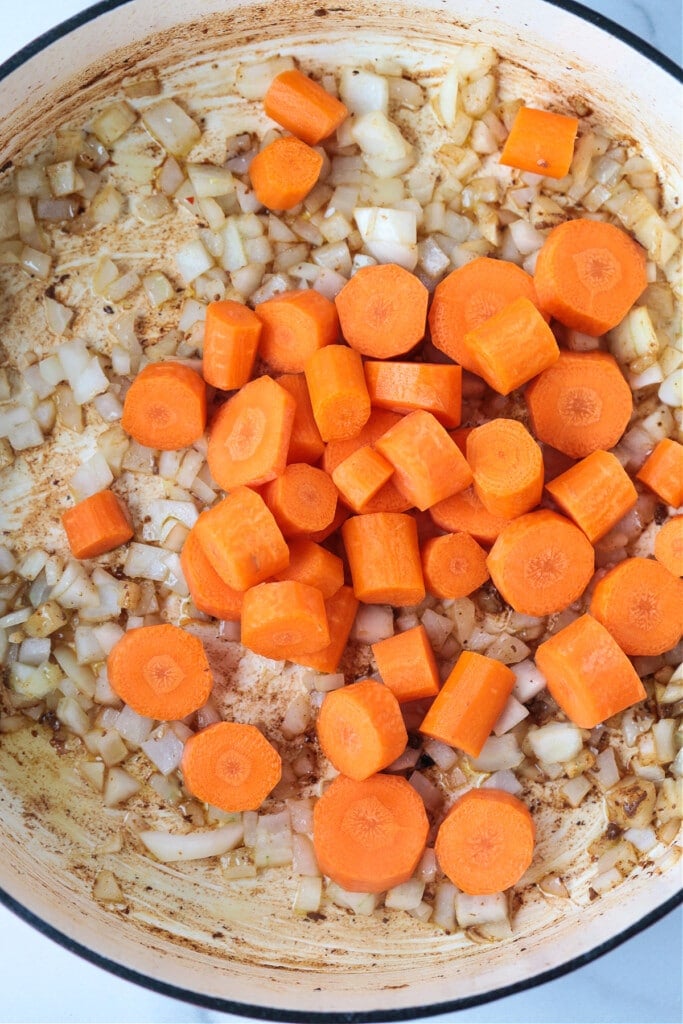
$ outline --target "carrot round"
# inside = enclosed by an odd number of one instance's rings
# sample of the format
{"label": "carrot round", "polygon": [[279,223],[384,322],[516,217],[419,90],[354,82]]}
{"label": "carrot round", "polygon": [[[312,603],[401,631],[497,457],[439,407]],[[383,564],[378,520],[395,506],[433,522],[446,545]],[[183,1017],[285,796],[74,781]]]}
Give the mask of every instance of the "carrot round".
{"label": "carrot round", "polygon": [[328,646],[316,652],[304,655],[299,655],[294,659],[296,663],[323,673],[333,673],[337,671],[355,619],[359,603],[350,586],[341,586],[331,597],[325,600],[325,607],[330,637]]}
{"label": "carrot round", "polygon": [[541,309],[565,325],[592,336],[602,335],[619,323],[647,286],[645,251],[623,230],[606,222],[579,218],[566,221],[552,229],[538,255],[534,277],[536,291]]}
{"label": "carrot round", "polygon": [[662,525],[655,538],[654,549],[655,558],[670,572],[675,576],[679,577],[683,576],[683,516],[676,516]]}
{"label": "carrot round", "polygon": [[423,572],[427,591],[436,597],[457,599],[467,596],[484,584],[489,577],[486,561],[487,554],[472,537],[464,533],[452,533],[428,539],[422,546],[421,553]]}
{"label": "carrot round", "polygon": [[274,660],[295,660],[298,655],[314,653],[326,647],[330,641],[329,631],[323,597],[319,590],[311,586],[294,581],[274,581],[262,583],[246,591],[243,600],[241,620],[241,642],[253,652]]}
{"label": "carrot round", "polygon": [[332,691],[325,696],[318,715],[317,734],[322,751],[336,769],[344,775],[357,781],[362,781],[391,764],[405,749],[408,737],[398,701],[389,688],[371,679],[366,679]]}
{"label": "carrot round", "polygon": [[282,771],[280,755],[255,726],[232,722],[218,722],[198,732],[186,741],[181,764],[184,785],[195,798],[227,812],[235,812],[258,809],[280,780]]}
{"label": "carrot round", "polygon": [[[352,453],[365,446],[370,446],[389,429],[401,420],[401,415],[387,410],[372,409],[369,418],[355,437],[342,440],[330,441],[325,447],[322,460],[322,468],[332,475],[337,466]],[[390,479],[363,507],[363,512],[406,512],[412,504],[398,491]],[[345,500],[343,494],[340,494],[341,500]]]}
{"label": "carrot round", "polygon": [[261,323],[253,311],[241,303],[229,299],[209,303],[207,307],[202,358],[202,374],[207,383],[222,390],[234,390],[246,384],[252,373],[261,333]]}
{"label": "carrot round", "polygon": [[439,673],[434,653],[424,626],[420,624],[372,645],[372,651],[381,679],[400,703],[431,698],[436,696],[439,690]]}
{"label": "carrot round", "polygon": [[193,602],[198,610],[221,620],[232,621],[240,621],[243,593],[234,589],[224,582],[215,570],[199,541],[196,530],[192,528],[186,538],[180,555],[181,565]]}
{"label": "carrot round", "polygon": [[360,355],[352,349],[342,345],[331,344],[317,350],[306,363],[304,370],[314,416],[317,426],[324,441],[348,439],[357,435],[370,416],[371,408]]}
{"label": "carrot round", "polygon": [[319,349],[338,340],[339,332],[339,322],[335,305],[332,301],[313,289],[287,291],[256,305],[255,313],[262,325],[259,352],[262,359],[275,371],[285,373],[297,373],[302,372],[308,359]]}
{"label": "carrot round", "polygon": [[313,815],[313,842],[317,861],[322,872],[348,891],[379,893],[407,881],[413,874],[424,852],[429,826],[423,801],[414,788],[402,777],[379,774],[359,782],[339,775],[315,804]]}
{"label": "carrot round", "polygon": [[200,375],[185,365],[173,362],[154,362],[142,369],[135,378],[125,397],[121,422],[123,429],[141,445],[158,450],[173,450],[187,447],[199,439],[205,431],[207,411],[205,382]]}
{"label": "carrot round", "polygon": [[275,575],[276,580],[292,580],[317,588],[325,600],[337,592],[344,582],[344,567],[341,558],[306,537],[295,537],[289,543],[290,558],[288,566]]}
{"label": "carrot round", "polygon": [[371,604],[390,604],[396,606],[416,605],[426,597],[419,550],[416,523],[412,516],[399,513],[367,513],[348,518],[341,529],[352,578],[354,593],[360,601]]}
{"label": "carrot round", "polygon": [[287,130],[312,147],[335,132],[349,114],[345,105],[316,82],[297,70],[287,70],[276,76],[271,83],[264,98],[264,108],[267,115]]}
{"label": "carrot round", "polygon": [[395,468],[379,453],[367,445],[355,450],[332,471],[332,479],[339,492],[341,498],[356,512],[364,511],[372,499],[387,482],[393,474]]}
{"label": "carrot round", "polygon": [[533,108],[523,107],[517,112],[500,157],[501,164],[548,177],[559,179],[565,177],[569,170],[573,157],[575,140],[579,124],[577,117],[558,114]]}
{"label": "carrot round", "polygon": [[457,427],[461,419],[462,368],[456,365],[366,360],[364,369],[372,406],[404,413],[420,409],[432,413],[439,422],[447,428]]}
{"label": "carrot round", "polygon": [[122,500],[112,490],[103,490],[83,500],[62,514],[62,522],[72,554],[77,559],[93,558],[110,551],[129,541],[135,535],[128,511]]}
{"label": "carrot round", "polygon": [[495,516],[484,507],[473,486],[468,488],[432,506],[429,510],[429,514],[437,526],[446,531],[454,533],[462,532],[470,535],[481,544],[489,545],[494,541],[509,520],[499,516]]}
{"label": "carrot round", "polygon": [[487,565],[495,586],[514,610],[522,614],[540,616],[562,611],[580,597],[590,581],[594,571],[594,549],[582,530],[565,518],[554,512],[542,509],[512,520],[501,532],[492,547],[487,559]]}
{"label": "carrot round", "polygon": [[614,358],[606,352],[578,352],[562,351],[556,363],[537,377],[526,389],[525,396],[533,432],[538,439],[573,458],[582,458],[599,449],[609,450],[619,441],[629,421],[633,406],[632,393]]}
{"label": "carrot round", "polygon": [[637,479],[643,483],[668,505],[677,508],[683,505],[683,444],[666,437],[658,443],[637,474]]}
{"label": "carrot round", "polygon": [[293,374],[284,374],[277,377],[276,382],[288,392],[294,399],[296,404],[287,457],[287,462],[302,462],[313,464],[318,460],[323,453],[325,446],[314,418],[304,372]]}
{"label": "carrot round", "polygon": [[212,685],[211,673],[201,640],[173,624],[142,626],[126,632],[111,650],[107,660],[107,678],[114,692],[128,705],[140,715],[159,720],[173,720],[183,718],[203,706],[211,693]]}
{"label": "carrot round", "polygon": [[261,493],[283,534],[287,538],[323,530],[334,520],[337,502],[337,490],[331,478],[322,470],[303,463],[289,463],[277,478],[264,486]]}
{"label": "carrot round", "polygon": [[594,452],[546,484],[546,489],[560,509],[580,527],[593,544],[602,537],[636,504],[638,496],[635,486],[617,458],[611,453],[600,450]]}
{"label": "carrot round", "polygon": [[540,501],[543,489],[543,461],[540,447],[522,424],[514,420],[500,418],[492,420],[473,430],[468,436],[466,444],[467,459],[474,477],[474,489],[481,502],[491,514],[497,517],[512,519],[534,508]]}
{"label": "carrot round", "polygon": [[455,804],[439,828],[435,845],[436,856],[443,871],[460,890],[473,895],[488,895],[506,890],[518,882],[531,864],[534,852],[535,830],[533,820],[526,806],[516,797],[502,790],[490,789],[473,789],[464,794]]}
{"label": "carrot round", "polygon": [[265,146],[253,159],[249,168],[249,174],[252,186],[259,202],[271,210],[282,211],[291,209],[303,200],[317,183],[323,164],[322,155],[297,138],[289,136],[274,141]]}
{"label": "carrot round", "polygon": [[350,346],[363,355],[376,359],[388,359],[407,353],[424,337],[428,302],[428,290],[415,275],[395,264],[381,264],[362,268],[355,273],[335,298],[343,336]]}
{"label": "carrot round", "polygon": [[626,559],[615,566],[600,579],[594,588],[589,611],[610,633],[627,655],[660,655],[676,646],[683,633],[683,582],[656,560],[636,557]]}

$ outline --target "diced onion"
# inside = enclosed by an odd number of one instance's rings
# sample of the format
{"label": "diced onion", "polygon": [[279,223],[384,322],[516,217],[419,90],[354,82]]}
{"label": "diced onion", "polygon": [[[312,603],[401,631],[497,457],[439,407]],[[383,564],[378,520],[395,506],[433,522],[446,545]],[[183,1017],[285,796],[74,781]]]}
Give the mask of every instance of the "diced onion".
{"label": "diced onion", "polygon": [[220,856],[237,847],[243,839],[243,827],[241,823],[233,823],[207,831],[196,831],[180,835],[152,830],[145,830],[138,832],[138,837],[144,845],[160,862],[180,862]]}

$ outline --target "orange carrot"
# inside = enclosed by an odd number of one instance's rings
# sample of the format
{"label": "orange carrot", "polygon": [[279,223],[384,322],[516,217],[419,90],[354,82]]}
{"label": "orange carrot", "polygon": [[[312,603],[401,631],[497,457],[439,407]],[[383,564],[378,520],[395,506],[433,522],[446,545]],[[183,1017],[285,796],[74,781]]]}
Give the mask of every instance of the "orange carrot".
{"label": "orange carrot", "polygon": [[[373,409],[366,423],[355,437],[339,441],[330,441],[325,447],[322,460],[322,467],[331,475],[339,464],[353,452],[364,446],[371,445],[388,430],[402,419],[401,415],[385,410]],[[410,508],[411,504],[395,487],[390,479],[362,510],[366,512],[404,512]]]}
{"label": "orange carrot", "polygon": [[276,372],[295,373],[302,372],[308,359],[319,349],[338,340],[339,334],[339,323],[335,304],[313,289],[287,291],[256,305],[255,313],[262,325],[259,353],[262,359]]}
{"label": "orange carrot", "polygon": [[221,620],[240,621],[243,593],[235,590],[222,580],[207,557],[197,536],[196,528],[193,528],[187,535],[181,553],[181,565],[193,602],[198,610]]}
{"label": "orange carrot", "polygon": [[461,750],[475,758],[479,755],[514,686],[515,676],[511,669],[495,660],[474,652],[466,651],[461,654],[426,715],[420,727],[420,732]]}
{"label": "orange carrot", "polygon": [[601,578],[593,589],[589,612],[606,628],[627,655],[657,655],[665,653],[677,645],[683,633],[683,582],[657,561],[648,558],[634,557],[618,563]]}
{"label": "orange carrot", "polygon": [[191,736],[185,744],[181,765],[185,786],[195,798],[227,812],[235,812],[258,809],[280,780],[282,771],[281,758],[275,749],[255,726],[233,722],[217,722]]}
{"label": "orange carrot", "polygon": [[240,302],[229,300],[209,302],[206,312],[202,370],[205,381],[211,385],[222,390],[232,390],[242,387],[251,377],[261,333],[261,324],[255,313]]}
{"label": "orange carrot", "polygon": [[392,465],[378,452],[366,445],[355,450],[332,471],[332,479],[339,492],[342,499],[356,512],[364,511],[369,502],[387,482],[394,472]]}
{"label": "orange carrot", "polygon": [[122,428],[141,445],[158,450],[172,450],[186,447],[200,439],[206,427],[206,386],[201,376],[185,365],[173,362],[155,362],[149,364],[138,373],[126,394],[121,421]]}
{"label": "orange carrot", "polygon": [[328,646],[330,638],[323,597],[317,588],[294,581],[288,580],[262,583],[246,591],[243,600],[241,623],[241,642],[255,653],[274,660],[296,660],[297,656],[314,653]]}
{"label": "orange carrot", "polygon": [[360,356],[354,350],[342,345],[328,345],[315,352],[307,362],[304,370],[309,391],[314,417],[323,441],[340,440],[355,437],[369,418],[371,407]]}
{"label": "orange carrot", "polygon": [[342,586],[332,596],[325,601],[325,606],[331,643],[325,648],[312,654],[300,655],[295,659],[296,663],[322,673],[336,673],[354,623],[359,603],[350,586]]}
{"label": "orange carrot", "polygon": [[354,593],[360,601],[371,604],[389,604],[397,606],[416,605],[425,598],[425,592],[415,520],[409,515],[398,513],[368,513],[348,518],[341,529],[352,577]]}
{"label": "orange carrot", "polygon": [[474,427],[469,426],[467,427],[459,427],[453,430],[449,430],[449,434],[455,442],[460,450],[465,456],[466,452],[466,446],[467,438],[474,428]]}
{"label": "orange carrot", "polygon": [[461,400],[462,368],[454,365],[422,363],[371,361],[365,361],[365,375],[372,406],[404,413],[419,409],[429,412],[446,428],[458,427],[461,417]]}
{"label": "orange carrot", "polygon": [[538,255],[534,277],[534,281],[541,309],[565,325],[592,336],[602,335],[619,323],[647,286],[645,251],[622,229],[604,221],[577,218],[565,221],[552,229]]}
{"label": "orange carrot", "polygon": [[418,410],[409,414],[376,441],[375,447],[395,469],[392,481],[400,492],[420,510],[424,510],[470,485],[472,481],[472,472],[461,452],[446,430],[431,413]]}
{"label": "orange carrot", "polygon": [[594,571],[594,549],[583,532],[567,519],[550,510],[542,509],[512,520],[501,532],[487,557],[487,565],[495,586],[514,610],[522,614],[540,616],[562,611],[581,596],[591,579]]}
{"label": "orange carrot", "polygon": [[325,696],[318,715],[317,734],[322,751],[338,771],[356,781],[362,781],[386,767],[399,757],[405,749],[408,737],[398,701],[389,688],[374,680],[365,679],[332,691]]}
{"label": "orange carrot", "polygon": [[670,572],[675,576],[679,577],[683,576],[683,516],[676,516],[662,525],[655,537],[654,550],[655,558]]}
{"label": "orange carrot", "polygon": [[323,453],[325,446],[314,418],[304,373],[278,375],[276,382],[287,391],[294,398],[296,406],[287,458],[288,462],[305,462],[311,464],[315,463]]}
{"label": "orange carrot", "polygon": [[423,801],[414,788],[402,777],[379,774],[360,782],[341,776],[335,779],[315,805],[313,815],[313,843],[317,861],[322,872],[347,891],[379,893],[407,881],[413,874],[424,852],[429,825]]}
{"label": "orange carrot", "polygon": [[183,718],[203,706],[210,695],[213,681],[202,643],[198,638],[174,625],[163,624],[142,627],[127,631],[114,646],[107,659],[107,675],[110,686],[121,699],[140,715],[159,720],[173,720]]}
{"label": "orange carrot", "polygon": [[334,518],[330,524],[325,529],[318,531],[310,532],[308,536],[309,540],[319,544],[331,537],[335,535],[345,521],[349,516],[349,509],[338,500],[337,507]]}
{"label": "orange carrot", "polygon": [[342,560],[331,552],[307,538],[298,537],[292,539],[289,544],[290,561],[288,567],[275,575],[276,580],[291,580],[317,588],[325,600],[333,596],[344,583],[344,569]]}
{"label": "orange carrot", "polygon": [[565,177],[569,170],[573,157],[575,140],[579,124],[578,118],[526,107],[521,107],[516,115],[500,157],[501,164],[548,177],[559,179]]}
{"label": "orange carrot", "polygon": [[284,536],[288,538],[299,535],[323,530],[333,522],[337,503],[337,490],[332,480],[323,470],[301,463],[290,463],[284,469],[281,475],[263,487],[262,496],[273,515]]}
{"label": "orange carrot", "polygon": [[629,476],[614,455],[605,451],[597,450],[545,485],[546,489],[561,510],[581,528],[592,544],[603,537],[636,503],[638,494]]}
{"label": "orange carrot", "polygon": [[535,836],[535,827],[527,806],[507,791],[491,789],[471,789],[458,799],[439,828],[435,845],[437,859],[443,871],[458,888],[471,895],[489,895],[506,890],[520,881],[533,859]]}
{"label": "orange carrot", "polygon": [[586,614],[575,620],[538,647],[536,654],[536,664],[545,677],[549,691],[567,716],[580,727],[590,729],[645,698],[646,692],[632,664],[608,631],[591,615]]}
{"label": "orange carrot", "polygon": [[483,544],[490,545],[496,538],[509,520],[501,517],[492,515],[481,502],[472,486],[430,507],[429,513],[436,525],[446,531],[455,533],[462,532],[470,534],[474,539]]}
{"label": "orange carrot", "polygon": [[283,211],[291,209],[300,203],[317,183],[323,164],[322,155],[300,140],[292,136],[288,136],[269,143],[254,157],[249,168],[249,174],[252,186],[258,200],[262,205],[274,211]]}
{"label": "orange carrot", "polygon": [[467,596],[484,584],[489,577],[486,561],[486,553],[472,537],[465,533],[451,533],[429,539],[422,546],[421,553],[423,572],[427,591],[436,597],[456,599]]}
{"label": "orange carrot", "polygon": [[262,376],[249,382],[220,408],[210,427],[207,458],[212,477],[226,491],[241,485],[257,486],[274,479],[282,473],[286,464],[296,406],[295,399],[269,376]]}
{"label": "orange carrot", "polygon": [[374,359],[394,358],[411,350],[424,337],[428,302],[428,290],[415,275],[395,264],[380,264],[362,268],[358,270],[337,295],[335,301],[344,338],[353,349]]}
{"label": "orange carrot", "polygon": [[607,353],[599,351],[581,353],[562,351],[556,363],[537,377],[526,389],[525,396],[533,431],[537,438],[573,458],[580,459],[599,449],[608,450],[618,442],[628,424],[633,408],[632,393],[614,358]]}
{"label": "orange carrot", "polygon": [[372,645],[372,650],[379,674],[383,682],[395,696],[399,703],[432,698],[439,692],[439,674],[433,650],[424,626],[420,624]]}
{"label": "orange carrot", "polygon": [[237,487],[224,498],[201,515],[193,529],[204,552],[220,577],[234,590],[245,591],[287,567],[289,560],[289,549],[272,514],[259,494],[247,487]]}
{"label": "orange carrot", "polygon": [[276,76],[271,83],[264,98],[264,108],[267,115],[287,130],[309,145],[314,146],[334,133],[349,114],[346,106],[317,83],[297,70],[288,70]]}
{"label": "orange carrot", "polygon": [[90,496],[65,511],[62,515],[62,522],[72,554],[77,559],[93,558],[110,551],[129,541],[135,535],[128,511],[122,500],[112,490],[104,490]]}
{"label": "orange carrot", "polygon": [[643,483],[668,505],[677,508],[683,505],[683,445],[669,438],[665,438],[658,443],[637,474],[637,479]]}
{"label": "orange carrot", "polygon": [[535,507],[540,501],[543,489],[543,463],[541,451],[534,439],[519,421],[499,418],[492,420],[473,430],[467,439],[467,459],[474,477],[474,489],[481,502],[491,514],[498,517],[511,519],[524,513]]}

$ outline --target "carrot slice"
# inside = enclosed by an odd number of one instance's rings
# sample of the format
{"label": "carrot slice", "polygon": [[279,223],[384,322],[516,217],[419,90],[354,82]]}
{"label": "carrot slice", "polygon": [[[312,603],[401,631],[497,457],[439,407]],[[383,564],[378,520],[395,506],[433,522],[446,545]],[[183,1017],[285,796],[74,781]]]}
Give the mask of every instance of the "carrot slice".
{"label": "carrot slice", "polygon": [[401,777],[378,774],[360,782],[341,776],[335,779],[315,805],[313,815],[313,843],[317,861],[322,872],[347,891],[379,893],[407,881],[413,874],[424,852],[429,824],[422,799],[409,783]]}
{"label": "carrot slice", "polygon": [[[372,409],[369,417],[365,424],[355,437],[343,440],[331,441],[326,445],[322,460],[322,466],[331,476],[336,467],[353,452],[364,446],[371,445],[389,429],[401,420],[401,415],[386,410]],[[412,504],[398,491],[390,479],[363,508],[363,512],[406,512]],[[343,495],[339,495],[343,501]]]}
{"label": "carrot slice", "polygon": [[602,537],[636,504],[638,496],[635,486],[617,458],[611,453],[600,450],[594,452],[546,484],[546,489],[561,510],[580,527],[593,544]]}
{"label": "carrot slice", "polygon": [[254,157],[249,168],[249,174],[252,186],[257,198],[262,205],[273,211],[283,211],[291,209],[303,200],[316,184],[323,166],[323,159],[322,155],[300,140],[292,136],[288,136],[269,143]]}
{"label": "carrot slice", "polygon": [[262,359],[275,371],[289,373],[302,372],[308,359],[319,349],[338,340],[339,334],[339,322],[335,305],[332,301],[313,289],[287,291],[256,305],[255,313],[262,325],[259,353]]}
{"label": "carrot slice", "polygon": [[605,627],[589,614],[580,617],[539,646],[536,653],[536,664],[546,679],[549,691],[567,716],[580,727],[590,729],[646,698],[646,692],[631,662]]}
{"label": "carrot slice", "polygon": [[284,469],[281,475],[263,487],[262,496],[286,538],[323,530],[333,522],[337,503],[337,490],[332,480],[323,470],[301,463],[290,463]]}
{"label": "carrot slice", "polygon": [[657,561],[648,558],[634,557],[620,562],[606,573],[594,587],[589,611],[610,633],[627,655],[660,655],[675,647],[683,635],[683,582]]}
{"label": "carrot slice", "polygon": [[323,753],[337,770],[356,781],[362,781],[389,765],[405,751],[408,737],[398,701],[389,688],[372,679],[366,679],[329,692],[324,699],[317,718],[317,735]]}
{"label": "carrot slice", "polygon": [[110,551],[129,541],[135,535],[128,511],[122,500],[112,490],[103,490],[83,500],[62,514],[62,522],[72,554],[77,559],[93,558]]}
{"label": "carrot slice", "polygon": [[474,477],[474,489],[481,502],[491,514],[497,517],[512,519],[534,508],[541,500],[543,489],[543,461],[540,447],[522,424],[517,421],[500,418],[492,420],[473,430],[467,438],[467,458]]}
{"label": "carrot slice", "polygon": [[276,76],[271,83],[264,98],[264,108],[267,115],[287,130],[309,145],[314,146],[335,132],[349,114],[345,105],[316,82],[297,70],[287,70]]}
{"label": "carrot slice", "polygon": [[274,479],[283,472],[286,464],[296,406],[295,399],[269,376],[262,376],[247,383],[220,408],[211,425],[207,453],[209,468],[214,479],[226,491],[241,485],[257,486]]}
{"label": "carrot slice", "polygon": [[355,619],[359,603],[350,586],[341,586],[338,591],[325,601],[325,606],[331,643],[320,651],[310,654],[297,656],[296,663],[323,673],[333,673],[337,671]]}
{"label": "carrot slice", "polygon": [[214,387],[224,390],[234,390],[246,384],[252,373],[261,333],[261,323],[253,311],[241,303],[229,299],[209,303],[206,310],[202,370],[205,381]]}
{"label": "carrot slice", "polygon": [[683,445],[669,438],[665,438],[658,443],[637,474],[637,479],[643,483],[668,505],[677,508],[683,504]]}
{"label": "carrot slice", "polygon": [[257,728],[251,725],[233,722],[218,722],[201,730],[186,741],[181,764],[185,786],[195,798],[227,812],[235,812],[258,809],[280,780],[282,772],[281,758],[278,753]]}
{"label": "carrot slice", "polygon": [[439,598],[454,599],[465,597],[483,585],[489,577],[486,561],[487,557],[485,550],[470,536],[464,533],[452,533],[428,539],[422,546],[421,553],[423,571],[426,587],[429,593]]}
{"label": "carrot slice", "polygon": [[287,568],[274,575],[276,580],[292,580],[317,588],[325,600],[333,596],[344,583],[344,567],[341,558],[306,537],[296,537],[289,542],[290,561]]}
{"label": "carrot slice", "polygon": [[393,358],[408,352],[424,337],[429,293],[415,275],[395,264],[380,264],[362,268],[347,282],[335,298],[343,336],[350,346],[358,352],[374,359]]}
{"label": "carrot slice", "polygon": [[535,836],[535,826],[527,807],[513,795],[502,790],[490,789],[473,789],[464,794],[455,804],[439,828],[435,845],[436,856],[443,871],[460,890],[473,895],[489,895],[506,890],[520,881],[533,859]]}
{"label": "carrot slice", "polygon": [[569,170],[573,157],[575,140],[579,124],[577,117],[558,114],[533,108],[523,107],[517,112],[500,157],[501,164],[548,177],[559,179],[565,177]]}
{"label": "carrot slice", "polygon": [[437,526],[446,531],[454,533],[462,532],[470,535],[481,544],[490,545],[510,520],[491,514],[482,503],[473,487],[468,488],[432,506],[429,510],[429,514]]}
{"label": "carrot slice", "polygon": [[295,374],[284,374],[276,378],[276,382],[287,391],[294,398],[296,406],[287,458],[288,462],[303,462],[311,464],[315,463],[323,453],[325,446],[315,421],[305,376],[302,372]]}
{"label": "carrot slice", "polygon": [[203,645],[198,638],[174,625],[164,624],[141,627],[126,632],[110,651],[107,661],[107,678],[114,692],[139,715],[159,720],[173,720],[183,718],[203,706],[210,695],[213,681]]}
{"label": "carrot slice", "polygon": [[328,646],[330,639],[323,597],[317,588],[295,581],[263,582],[245,592],[243,601],[241,621],[241,642],[253,652],[273,660],[294,660],[299,656],[317,652]]}
{"label": "carrot slice", "polygon": [[665,522],[655,536],[654,550],[655,558],[670,572],[675,576],[679,577],[683,576],[683,516],[677,516]]}
{"label": "carrot slice", "polygon": [[221,620],[232,621],[240,621],[243,593],[234,589],[224,582],[215,570],[210,560],[205,553],[194,527],[187,535],[181,553],[181,565],[193,602],[198,610]]}
{"label": "carrot slice", "polygon": [[364,365],[367,385],[373,407],[388,409],[403,413],[420,409],[432,413],[439,422],[447,428],[458,427],[461,417],[462,368],[454,365],[422,363],[368,361]]}
{"label": "carrot slice", "polygon": [[420,624],[372,645],[372,650],[380,677],[399,702],[402,703],[435,697],[439,690],[439,674],[434,653],[424,626]]}
{"label": "carrot slice", "polygon": [[393,466],[378,452],[366,445],[353,452],[332,471],[332,479],[342,499],[356,512],[364,511],[371,500],[387,482],[394,472]]}
{"label": "carrot slice", "polygon": [[187,447],[199,439],[205,431],[207,410],[206,401],[206,386],[201,376],[185,365],[173,362],[154,362],[142,369],[135,378],[125,397],[121,422],[122,428],[141,445],[158,450],[172,450]]}
{"label": "carrot slice", "polygon": [[348,439],[357,435],[370,416],[371,407],[360,356],[354,350],[342,345],[328,345],[315,352],[307,362],[304,370],[314,416],[317,426],[324,441]]}
{"label": "carrot slice", "polygon": [[397,606],[416,605],[425,598],[425,592],[415,520],[409,515],[397,513],[368,513],[348,518],[341,529],[352,577],[354,593],[359,600],[371,604],[389,604]]}
{"label": "carrot slice", "polygon": [[623,230],[607,222],[579,218],[566,221],[552,229],[538,255],[535,269],[534,282],[541,309],[565,325],[592,336],[602,335],[619,323],[647,286],[645,251]]}

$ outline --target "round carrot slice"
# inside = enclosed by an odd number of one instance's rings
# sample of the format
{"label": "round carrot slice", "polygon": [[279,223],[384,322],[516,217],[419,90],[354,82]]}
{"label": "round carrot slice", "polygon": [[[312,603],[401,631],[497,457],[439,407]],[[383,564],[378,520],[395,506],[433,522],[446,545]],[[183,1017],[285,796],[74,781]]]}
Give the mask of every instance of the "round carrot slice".
{"label": "round carrot slice", "polygon": [[427,289],[415,275],[395,264],[381,264],[360,269],[341,290],[335,300],[344,338],[352,348],[364,355],[376,359],[392,358],[410,351],[424,336],[429,295]]}
{"label": "round carrot slice", "polygon": [[257,809],[280,780],[282,768],[280,755],[255,726],[231,722],[218,722],[197,733],[186,741],[181,764],[184,782],[188,790],[198,799],[227,812],[234,812]]}
{"label": "round carrot slice", "polygon": [[611,634],[625,653],[632,656],[660,655],[676,646],[683,632],[683,582],[656,560],[637,557],[626,559],[615,566],[595,585],[589,611]]}
{"label": "round carrot slice", "polygon": [[137,375],[125,397],[121,422],[123,429],[141,445],[158,450],[173,450],[186,447],[199,439],[205,430],[207,412],[205,382],[199,374],[183,364],[172,362],[157,362],[148,365]]}

